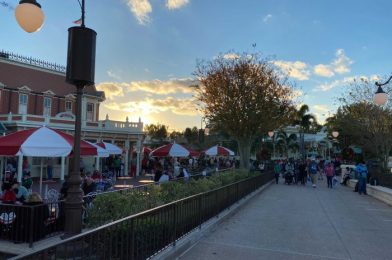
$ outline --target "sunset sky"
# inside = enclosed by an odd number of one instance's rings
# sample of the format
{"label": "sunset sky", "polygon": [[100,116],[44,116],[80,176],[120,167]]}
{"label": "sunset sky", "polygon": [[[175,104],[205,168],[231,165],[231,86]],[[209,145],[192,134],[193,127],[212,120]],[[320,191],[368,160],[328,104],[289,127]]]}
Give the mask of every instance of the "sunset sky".
{"label": "sunset sky", "polygon": [[[188,86],[195,82],[192,75],[198,59],[212,59],[221,53],[257,51],[270,58],[274,64],[290,74],[292,82],[300,89],[300,101],[308,104],[320,121],[336,109],[336,98],[354,79],[362,77],[374,80],[379,76],[385,77],[392,72],[392,36],[389,32],[392,24],[390,13],[392,2],[387,0],[312,0],[138,0],[87,0],[87,26],[97,31],[96,85],[98,89],[105,91],[107,99],[101,108],[101,118],[108,114],[111,119],[124,120],[127,115],[134,122],[140,117],[144,123],[163,123],[174,129],[181,130],[188,126],[200,126],[201,116],[195,106],[192,90]],[[80,13],[77,0],[38,0],[47,16],[42,31],[29,35],[20,29],[14,18],[12,7],[16,6],[17,0],[0,1],[10,4],[11,8],[0,6],[0,49],[35,57],[62,64],[66,63],[67,28],[73,25],[72,21],[79,19]]]}

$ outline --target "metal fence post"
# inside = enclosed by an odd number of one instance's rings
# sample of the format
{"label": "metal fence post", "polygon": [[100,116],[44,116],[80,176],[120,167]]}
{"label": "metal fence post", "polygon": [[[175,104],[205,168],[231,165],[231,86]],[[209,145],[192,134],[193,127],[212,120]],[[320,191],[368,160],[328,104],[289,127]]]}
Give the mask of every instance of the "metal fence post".
{"label": "metal fence post", "polygon": [[131,240],[130,245],[131,243],[130,248],[130,258],[131,260],[135,259],[135,233],[134,222],[134,218],[132,218],[131,221]]}
{"label": "metal fence post", "polygon": [[177,225],[177,203],[174,203],[173,206],[174,207],[173,210],[174,215],[173,220],[173,246],[176,246],[176,241]]}
{"label": "metal fence post", "polygon": [[202,200],[203,194],[200,194],[199,197],[198,205],[199,211],[199,230],[201,229],[202,223]]}
{"label": "metal fence post", "polygon": [[33,229],[35,221],[34,220],[34,211],[35,207],[33,206],[34,207],[29,207],[29,209],[31,212],[30,224],[29,231],[29,247],[32,248],[33,244],[33,240],[34,236],[33,235],[34,229]]}

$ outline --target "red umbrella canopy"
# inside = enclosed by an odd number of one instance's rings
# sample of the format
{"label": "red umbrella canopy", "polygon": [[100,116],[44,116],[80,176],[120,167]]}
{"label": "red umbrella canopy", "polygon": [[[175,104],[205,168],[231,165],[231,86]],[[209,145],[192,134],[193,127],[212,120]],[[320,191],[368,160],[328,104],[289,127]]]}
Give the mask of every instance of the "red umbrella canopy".
{"label": "red umbrella canopy", "polygon": [[[72,152],[74,139],[73,136],[44,126],[43,127],[19,131],[0,138],[0,155],[7,156],[14,156],[20,152],[24,156],[47,157],[60,157],[67,156]],[[93,156],[97,155],[97,149],[93,146],[84,141],[81,141],[81,155],[86,156]]]}
{"label": "red umbrella canopy", "polygon": [[187,148],[190,152],[190,156],[195,157],[199,157],[200,156],[200,152],[198,151],[192,150],[194,149]]}
{"label": "red umbrella canopy", "polygon": [[[143,145],[142,152],[143,154],[147,154],[147,155],[151,153],[152,151],[152,149],[148,147],[144,146]],[[136,148],[135,149],[134,147],[133,152],[136,153]]]}
{"label": "red umbrella canopy", "polygon": [[177,144],[173,143],[175,144],[168,144],[160,147],[154,150],[150,153],[150,156],[155,157],[185,157],[189,156],[190,152],[187,148],[181,145]]}
{"label": "red umbrella canopy", "polygon": [[214,146],[210,148],[205,151],[205,154],[211,156],[231,156],[235,155],[235,153],[229,149],[225,147],[217,145]]}

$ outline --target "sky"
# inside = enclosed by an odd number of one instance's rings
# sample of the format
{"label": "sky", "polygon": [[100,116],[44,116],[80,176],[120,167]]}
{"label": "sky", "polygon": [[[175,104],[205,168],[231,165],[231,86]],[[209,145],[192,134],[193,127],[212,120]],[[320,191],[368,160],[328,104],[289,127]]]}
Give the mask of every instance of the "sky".
{"label": "sky", "polygon": [[[128,115],[130,121],[137,121],[139,116],[144,123],[159,123],[168,125],[171,130],[182,130],[186,127],[200,126],[202,116],[195,106],[194,94],[188,86],[194,83],[193,73],[198,60],[210,60],[222,53],[259,51],[278,67],[288,73],[299,94],[299,103],[306,103],[321,122],[335,111],[338,105],[336,100],[356,78],[365,78],[372,81],[388,76],[392,71],[392,42],[390,10],[392,10],[392,1],[382,0],[182,0],[86,0],[86,25],[97,32],[96,76],[96,87],[106,93],[106,100],[101,107],[100,116],[103,120],[107,113],[110,119],[124,121]],[[12,7],[0,6],[0,49],[38,58],[62,64],[66,64],[67,40],[67,29],[73,26],[72,22],[80,18],[80,10],[77,0],[38,0],[45,14],[45,23],[40,31],[32,34],[25,33],[18,25],[11,9],[17,5],[17,0],[0,0]]]}

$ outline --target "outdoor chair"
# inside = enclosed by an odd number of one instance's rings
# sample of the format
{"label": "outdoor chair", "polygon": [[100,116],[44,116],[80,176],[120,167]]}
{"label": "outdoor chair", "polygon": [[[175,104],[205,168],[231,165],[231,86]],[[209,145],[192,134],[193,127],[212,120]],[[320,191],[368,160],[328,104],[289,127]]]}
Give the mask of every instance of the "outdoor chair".
{"label": "outdoor chair", "polygon": [[98,193],[96,192],[91,192],[84,196],[84,202],[82,215],[82,219],[85,224],[86,224],[88,217],[88,215],[87,210],[93,207],[93,203],[92,203],[95,198],[96,197]]}
{"label": "outdoor chair", "polygon": [[46,196],[47,199],[45,199],[49,202],[57,202],[60,196],[59,192],[57,190],[53,189],[49,189]]}
{"label": "outdoor chair", "polygon": [[16,218],[16,214],[13,212],[4,212],[0,214],[0,223],[2,231],[3,232],[7,233],[11,231],[13,224],[14,223]]}

